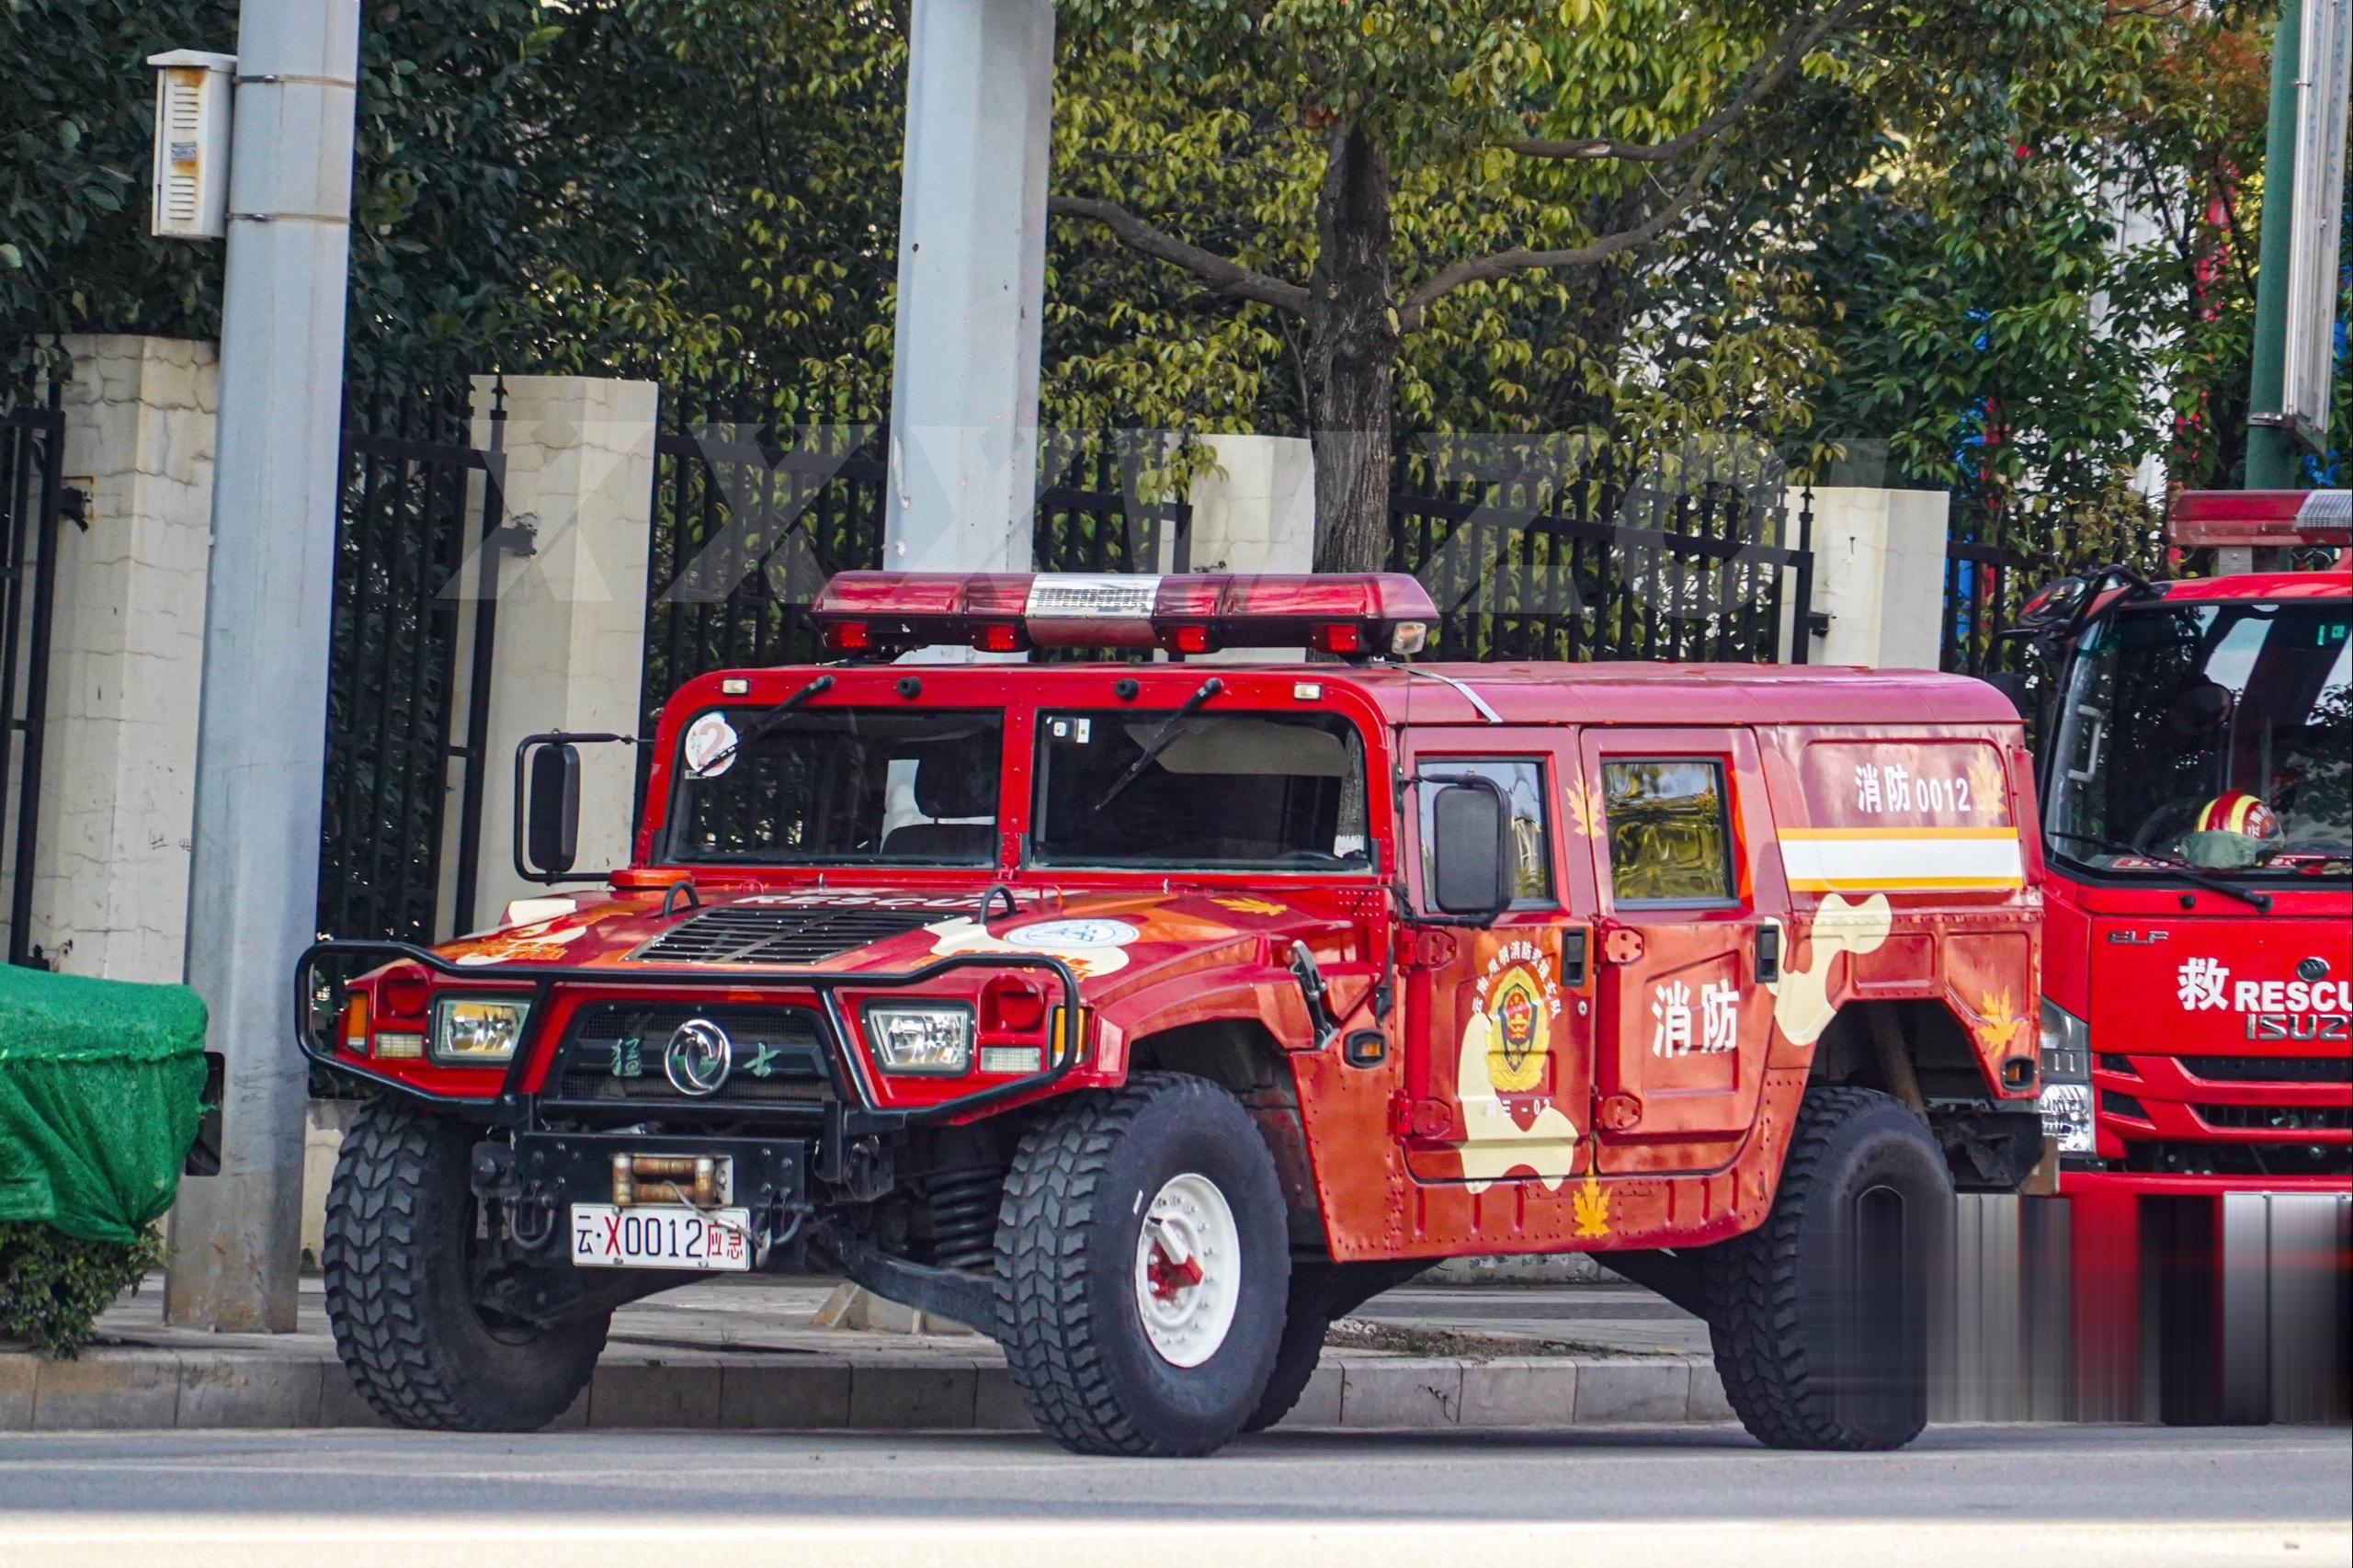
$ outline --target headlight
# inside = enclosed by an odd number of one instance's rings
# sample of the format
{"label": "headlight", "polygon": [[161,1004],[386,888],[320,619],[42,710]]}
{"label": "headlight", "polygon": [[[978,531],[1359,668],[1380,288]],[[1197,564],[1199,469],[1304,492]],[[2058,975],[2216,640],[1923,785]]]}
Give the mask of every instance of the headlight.
{"label": "headlight", "polygon": [[2089,1082],[2090,1059],[2087,1023],[2046,999],[2040,1006],[2040,1051],[2043,1085],[2039,1101],[2046,1136],[2053,1138],[2062,1154],[2093,1154],[2097,1148],[2092,1092]]}
{"label": "headlight", "polygon": [[973,1034],[972,1008],[960,1004],[892,1004],[869,1006],[865,1013],[868,1038],[877,1061],[885,1072],[942,1075],[962,1074],[970,1068]]}
{"label": "headlight", "polygon": [[448,1064],[478,1065],[503,1063],[512,1059],[531,1004],[528,1000],[446,996],[438,999],[433,1012],[432,1053],[436,1060]]}

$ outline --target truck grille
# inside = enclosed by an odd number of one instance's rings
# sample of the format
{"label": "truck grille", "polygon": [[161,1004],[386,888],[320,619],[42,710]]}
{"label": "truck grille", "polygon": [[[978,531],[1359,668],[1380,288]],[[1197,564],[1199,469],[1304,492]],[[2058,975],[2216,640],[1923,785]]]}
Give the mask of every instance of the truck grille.
{"label": "truck grille", "polygon": [[2345,1108],[2234,1106],[2195,1105],[2192,1108],[2206,1124],[2216,1129],[2288,1132],[2317,1131],[2343,1131],[2353,1127],[2353,1111]]}
{"label": "truck grille", "polygon": [[[572,1022],[552,1081],[555,1097],[573,1102],[625,1104],[655,1101],[698,1105],[761,1104],[823,1104],[834,1097],[824,1055],[824,1039],[816,1013],[805,1008],[766,1006],[697,1007],[687,1004],[603,1003],[584,1007]],[[674,1031],[689,1018],[706,1018],[726,1031],[733,1044],[733,1069],[714,1096],[689,1100],[675,1088],[665,1072],[664,1054]]]}
{"label": "truck grille", "polygon": [[2123,1169],[2135,1174],[2232,1176],[2341,1176],[2353,1173],[2353,1146],[2343,1142],[2325,1143],[2210,1142],[2174,1140],[2127,1141]]}
{"label": "truck grille", "polygon": [[633,954],[638,960],[718,964],[789,965],[813,962],[919,928],[943,917],[939,913],[850,908],[779,907],[739,904],[716,908],[693,916]]}
{"label": "truck grille", "polygon": [[2353,1054],[2326,1057],[2301,1057],[2291,1058],[2241,1056],[2189,1057],[2179,1059],[2181,1067],[2189,1076],[2208,1082],[2233,1082],[2297,1084],[2353,1083]]}

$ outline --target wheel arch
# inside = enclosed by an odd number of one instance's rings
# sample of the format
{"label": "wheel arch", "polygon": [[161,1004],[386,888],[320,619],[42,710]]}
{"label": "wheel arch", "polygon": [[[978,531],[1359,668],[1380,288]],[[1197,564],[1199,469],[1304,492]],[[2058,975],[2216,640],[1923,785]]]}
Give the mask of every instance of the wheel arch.
{"label": "wheel arch", "polygon": [[1281,1187],[1292,1246],[1324,1248],[1326,1235],[1302,1114],[1297,1082],[1288,1055],[1271,1030],[1256,1017],[1225,1017],[1183,1024],[1140,1036],[1129,1043],[1129,1070],[1174,1072],[1208,1080],[1232,1092],[1256,1123],[1273,1158]]}

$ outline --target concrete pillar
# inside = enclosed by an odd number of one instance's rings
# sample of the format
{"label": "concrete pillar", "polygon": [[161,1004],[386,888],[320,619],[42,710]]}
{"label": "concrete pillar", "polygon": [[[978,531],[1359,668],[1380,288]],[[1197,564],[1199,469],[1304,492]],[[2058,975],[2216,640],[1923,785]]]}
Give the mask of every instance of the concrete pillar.
{"label": "concrete pillar", "polygon": [[48,718],[38,824],[32,939],[59,971],[114,979],[176,983],[183,976],[217,402],[217,357],[210,343],[108,335],[66,338],[74,375],[65,387],[64,483],[85,494],[86,528],[60,525]]}
{"label": "concrete pillar", "polygon": [[1191,487],[1190,557],[1194,571],[1244,574],[1308,572],[1312,567],[1314,530],[1314,479],[1311,442],[1303,438],[1222,433],[1198,438],[1213,455],[1217,470],[1195,479]]}
{"label": "concrete pillar", "polygon": [[[1829,615],[1828,633],[1813,639],[1810,663],[1932,670],[1939,665],[1949,496],[1944,492],[1828,486],[1813,492],[1813,610]],[[1790,504],[1792,544],[1800,498],[1792,494]]]}
{"label": "concrete pillar", "polygon": [[903,571],[1027,571],[1031,559],[1054,26],[1051,0],[915,0],[911,33],[884,566]]}
{"label": "concrete pillar", "polygon": [[[505,520],[534,529],[534,555],[503,554],[500,562],[474,926],[489,928],[512,900],[551,892],[513,872],[515,746],[527,734],[556,731],[634,734],[639,731],[658,388],[652,382],[563,377],[506,378]],[[595,873],[629,859],[636,762],[631,747],[585,747],[578,869]],[[476,377],[477,446],[488,446],[492,378]],[[474,605],[466,606],[458,668],[469,669]],[[460,594],[474,593],[475,562],[456,579]],[[449,824],[449,881],[454,881],[455,812]]]}

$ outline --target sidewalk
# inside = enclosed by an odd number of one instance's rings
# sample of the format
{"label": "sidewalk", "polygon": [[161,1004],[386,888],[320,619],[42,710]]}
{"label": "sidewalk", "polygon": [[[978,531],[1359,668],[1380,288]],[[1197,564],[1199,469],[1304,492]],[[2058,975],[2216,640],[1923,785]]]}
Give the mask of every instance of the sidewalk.
{"label": "sidewalk", "polygon": [[[1731,1419],[1698,1322],[1632,1286],[1415,1287],[1377,1298],[1341,1328],[1288,1426],[1368,1428],[1517,1428]],[[994,1342],[975,1335],[913,1335],[820,1329],[812,1321],[832,1281],[754,1279],[700,1283],[620,1309],[592,1385],[556,1425],[569,1428],[876,1430],[1026,1429],[1029,1424]],[[354,1392],[334,1353],[318,1279],[303,1280],[299,1331],[291,1335],[213,1335],[164,1325],[160,1276],[101,1319],[101,1341],[70,1362],[0,1349],[0,1430],[348,1427],[382,1425]]]}

